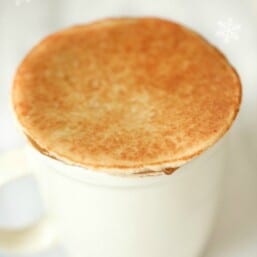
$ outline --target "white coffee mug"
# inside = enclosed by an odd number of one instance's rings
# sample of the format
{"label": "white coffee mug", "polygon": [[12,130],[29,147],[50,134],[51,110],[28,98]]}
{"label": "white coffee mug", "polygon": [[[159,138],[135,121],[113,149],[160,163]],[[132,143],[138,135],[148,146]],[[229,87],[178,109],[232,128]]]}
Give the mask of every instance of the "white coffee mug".
{"label": "white coffee mug", "polygon": [[95,172],[78,167],[68,165],[43,155],[30,146],[26,148],[28,166],[19,167],[15,170],[0,173],[0,185],[29,172],[33,172],[37,177],[48,214],[36,224],[18,231],[6,230],[0,230],[0,250],[15,252],[33,252],[48,247],[56,238],[55,231],[57,231],[58,238],[67,250],[67,256],[78,257],[192,257],[199,256],[207,241],[213,226],[222,184],[223,174],[226,168],[226,157],[228,134],[217,143],[205,152],[176,171],[171,175],[136,177],[118,177],[99,172]]}

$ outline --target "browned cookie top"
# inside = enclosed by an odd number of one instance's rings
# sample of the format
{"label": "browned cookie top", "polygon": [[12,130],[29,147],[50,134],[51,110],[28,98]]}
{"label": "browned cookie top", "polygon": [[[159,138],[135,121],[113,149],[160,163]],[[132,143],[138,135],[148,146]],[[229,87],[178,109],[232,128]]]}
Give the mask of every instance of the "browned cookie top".
{"label": "browned cookie top", "polygon": [[117,18],[103,20],[93,23],[66,29],[49,36],[32,49],[18,69],[13,86],[13,104],[19,121],[26,135],[51,156],[70,163],[93,169],[122,174],[141,173],[148,170],[157,171],[180,166],[212,145],[229,129],[238,111],[241,98],[241,87],[239,77],[223,55],[199,35],[186,27],[169,21],[156,18]]}

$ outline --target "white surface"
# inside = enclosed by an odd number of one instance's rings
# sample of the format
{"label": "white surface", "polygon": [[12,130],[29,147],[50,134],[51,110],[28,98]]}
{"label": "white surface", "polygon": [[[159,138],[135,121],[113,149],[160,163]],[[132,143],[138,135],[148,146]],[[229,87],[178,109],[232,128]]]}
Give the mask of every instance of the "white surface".
{"label": "white surface", "polygon": [[[107,0],[98,1],[68,0],[32,0],[28,2],[20,0],[20,5],[16,7],[15,0],[0,0],[0,125],[0,153],[19,145],[23,144],[24,140],[15,127],[9,105],[9,91],[14,72],[18,64],[29,49],[44,36],[60,28],[105,16],[120,15],[159,15],[182,22],[202,33],[213,43],[222,49],[237,69],[242,79],[244,90],[243,102],[240,116],[232,129],[233,139],[231,147],[231,154],[230,169],[227,175],[227,184],[223,203],[220,209],[220,216],[214,233],[204,257],[253,257],[257,256],[257,167],[257,68],[257,2],[253,0],[243,1],[236,0],[226,1],[219,0],[213,1],[198,0],[194,1],[179,0],[175,1],[163,0],[156,1],[152,0],[133,0],[129,1]],[[220,28],[217,22],[227,20],[230,16],[235,24],[240,24],[241,28],[238,32],[239,40],[231,40],[228,44],[215,34]],[[23,201],[28,205],[35,206],[32,200],[20,200],[20,190],[28,191],[31,186],[31,182],[27,181],[27,186],[23,189],[17,186],[7,198],[12,201]],[[19,219],[23,219],[26,212],[23,204],[17,204],[15,223]],[[36,257],[64,256],[55,249],[55,252],[39,255]],[[7,257],[1,254],[0,257]]]}

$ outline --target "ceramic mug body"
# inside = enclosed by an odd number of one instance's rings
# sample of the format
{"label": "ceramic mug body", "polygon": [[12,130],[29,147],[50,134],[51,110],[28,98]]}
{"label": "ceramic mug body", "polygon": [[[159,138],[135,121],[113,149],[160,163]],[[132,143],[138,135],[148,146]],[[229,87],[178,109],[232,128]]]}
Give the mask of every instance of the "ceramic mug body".
{"label": "ceramic mug body", "polygon": [[226,136],[204,153],[179,169],[171,175],[164,175],[153,177],[132,178],[128,177],[117,177],[70,166],[42,155],[31,147],[28,148],[29,162],[38,179],[47,209],[56,221],[56,228],[69,256],[78,257],[90,256],[95,257],[140,257],[144,256],[151,257],[197,257],[203,249],[211,231],[214,220],[221,189],[223,174],[226,166],[227,136]]}

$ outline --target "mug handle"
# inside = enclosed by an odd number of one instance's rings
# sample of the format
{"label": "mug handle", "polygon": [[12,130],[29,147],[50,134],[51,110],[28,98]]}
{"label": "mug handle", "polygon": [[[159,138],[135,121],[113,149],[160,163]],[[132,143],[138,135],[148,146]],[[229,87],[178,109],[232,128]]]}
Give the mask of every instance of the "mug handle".
{"label": "mug handle", "polygon": [[[0,228],[0,251],[3,251],[7,253],[14,253],[18,254],[31,253],[39,252],[48,248],[49,248],[56,243],[57,239],[55,230],[51,220],[47,215],[43,215],[38,221],[31,225],[18,229],[5,229]],[[10,182],[18,179],[25,176],[32,175],[28,168],[24,164],[24,156],[21,156],[23,151],[17,150],[0,156],[0,188]]]}

